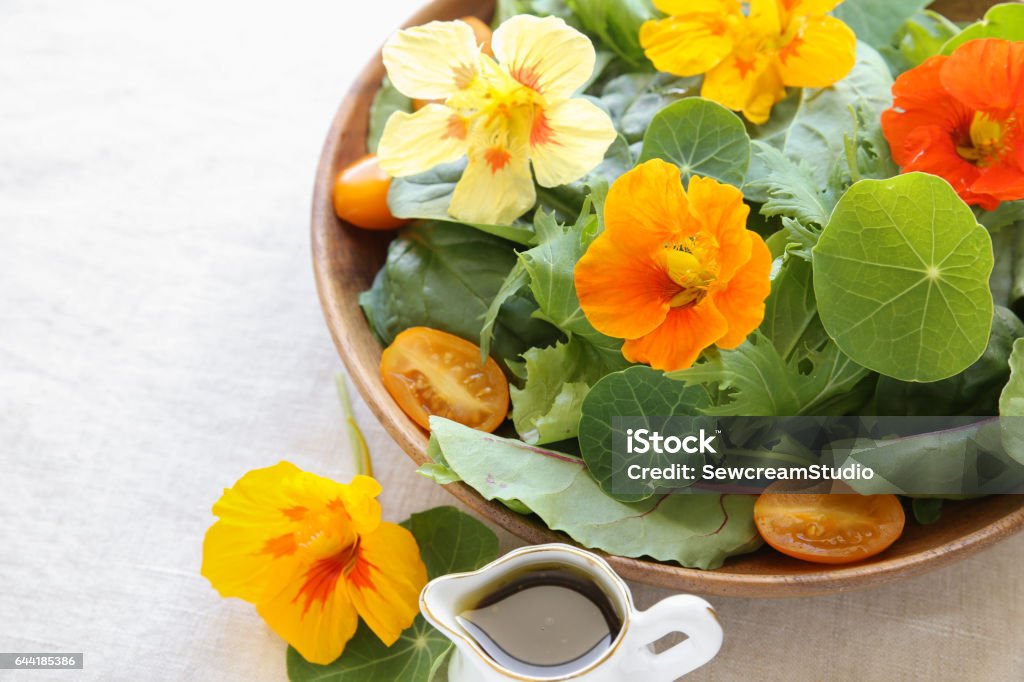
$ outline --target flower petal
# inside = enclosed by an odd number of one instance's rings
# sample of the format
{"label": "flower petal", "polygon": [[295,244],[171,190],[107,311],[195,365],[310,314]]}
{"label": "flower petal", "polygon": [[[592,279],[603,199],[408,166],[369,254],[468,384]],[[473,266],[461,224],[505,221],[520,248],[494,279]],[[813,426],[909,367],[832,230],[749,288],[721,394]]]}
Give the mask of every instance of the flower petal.
{"label": "flower petal", "polygon": [[377,153],[380,166],[384,172],[393,177],[403,177],[425,172],[438,165],[456,160],[465,154],[467,149],[468,123],[457,113],[448,107],[437,104],[429,104],[415,113],[395,112],[388,120],[379,143]]}
{"label": "flower petal", "polygon": [[654,0],[653,4],[658,10],[669,15],[682,15],[702,13],[719,14],[736,13],[740,12],[740,2],[736,0]]}
{"label": "flower petal", "polygon": [[846,77],[853,68],[856,61],[856,35],[843,21],[827,16],[799,17],[794,23],[797,32],[779,52],[779,72],[785,86],[808,88],[827,87]]}
{"label": "flower petal", "polygon": [[750,259],[753,239],[756,235],[745,228],[750,209],[744,202],[742,192],[733,186],[721,183],[712,178],[692,177],[687,192],[690,212],[695,220],[703,224],[717,242],[716,262],[718,267],[717,278],[719,282],[728,282],[740,268]]}
{"label": "flower petal", "polygon": [[[970,192],[980,197],[978,203],[987,210],[994,210],[997,206],[997,202],[1017,200],[1024,198],[1024,173],[1014,165],[1002,163],[981,169],[977,180],[969,186]],[[992,197],[987,201],[982,198]]]}
{"label": "flower petal", "polygon": [[667,19],[646,21],[640,28],[640,41],[647,56],[658,70],[680,76],[692,76],[704,73],[725,59],[734,48],[735,40],[722,15],[686,12],[680,16],[671,16]]}
{"label": "flower petal", "polygon": [[789,16],[785,7],[780,5],[779,0],[750,0],[749,5],[747,26],[755,36],[778,36],[782,34]]}
{"label": "flower petal", "polygon": [[511,135],[509,144],[486,137],[470,151],[468,165],[456,186],[449,209],[450,215],[463,222],[482,224],[501,225],[510,224],[535,205],[536,193],[529,166],[528,145],[525,136]]}
{"label": "flower petal", "polygon": [[672,309],[663,323],[650,333],[638,339],[628,340],[624,343],[622,351],[628,361],[649,364],[652,368],[667,371],[673,371],[691,366],[703,350],[713,344],[728,331],[728,324],[725,318],[717,309],[711,297],[707,297],[694,307]]}
{"label": "flower petal", "polygon": [[285,478],[301,473],[292,463],[282,462],[274,466],[250,471],[220,498],[213,508],[213,513],[220,518],[208,531],[204,540],[201,574],[209,580],[214,588],[224,597],[239,597],[254,604],[265,591],[274,560],[290,548],[288,544],[294,523],[287,513],[302,506],[293,498],[287,495],[281,483]]}
{"label": "flower petal", "polygon": [[715,342],[719,348],[730,349],[737,347],[760,325],[764,317],[765,301],[771,290],[770,275],[772,264],[772,256],[763,239],[757,234],[751,233],[752,252],[749,260],[738,270],[725,289],[712,294],[716,306],[728,322],[728,332]]}
{"label": "flower petal", "polygon": [[681,182],[681,173],[677,166],[658,159],[652,159],[623,174],[610,188],[605,205],[605,231],[613,236],[618,245],[626,251],[648,252],[692,234],[701,226],[690,218],[689,203]]}
{"label": "flower petal", "polygon": [[969,135],[969,128],[974,112],[950,96],[941,83],[940,73],[948,57],[935,56],[899,76],[892,87],[894,99],[893,107],[882,113],[881,120],[883,133],[890,146],[893,157],[898,165],[905,168],[922,151],[915,145],[909,145],[908,140],[914,131],[922,127],[935,126],[951,137]]}
{"label": "flower petal", "polygon": [[347,577],[349,596],[362,619],[385,645],[391,646],[404,630],[410,626],[418,613],[418,597],[427,580],[427,574],[415,539],[408,530],[392,523],[382,523],[374,532],[361,538],[360,557],[354,569]]}
{"label": "flower petal", "polygon": [[355,533],[362,535],[375,531],[381,523],[381,507],[376,498],[382,491],[381,485],[373,478],[363,475],[355,475],[349,484],[342,486],[341,499],[348,514],[352,521],[352,527]]}
{"label": "flower petal", "polygon": [[[343,566],[321,563],[280,562],[275,565],[267,595],[257,606],[257,611],[271,628],[311,663],[327,664],[339,657],[357,629],[358,614],[349,597],[343,574]],[[315,581],[322,598],[309,599],[305,593],[311,581]],[[331,562],[329,558],[320,562]]]}
{"label": "flower petal", "polygon": [[467,23],[460,21],[441,22],[433,21],[424,25],[398,31],[386,43],[382,51],[383,61],[389,77],[396,88],[408,97],[423,100],[442,100],[470,86],[478,74],[481,51],[472,28]]}
{"label": "flower petal", "polygon": [[776,61],[765,53],[756,53],[749,62],[732,54],[706,74],[702,89],[701,95],[736,111],[741,111],[748,120],[756,124],[762,124],[768,120],[773,105],[785,98],[785,89],[778,71]]}
{"label": "flower petal", "polygon": [[576,291],[581,307],[590,323],[600,332],[618,338],[636,338],[649,333],[662,323],[669,311],[671,298],[680,288],[673,283],[655,256],[661,245],[655,242],[642,249],[620,244],[607,229],[590,244],[584,256],[577,262],[574,273]]}
{"label": "flower petal", "polygon": [[844,0],[788,0],[788,3],[784,0],[784,4],[788,4],[787,11],[793,16],[817,16],[826,14],[832,10]]}
{"label": "flower petal", "polygon": [[994,114],[1001,119],[1024,107],[1024,43],[995,39],[983,39],[968,42],[957,48],[941,68],[941,82],[948,92],[969,108]]}
{"label": "flower petal", "polygon": [[519,82],[553,99],[567,99],[589,80],[593,72],[596,60],[595,50],[589,38],[566,24],[561,18],[550,16],[542,18],[530,15],[517,15],[502,23],[493,34],[492,49],[496,60]]}
{"label": "flower petal", "polygon": [[617,136],[614,126],[607,114],[593,103],[583,99],[569,99],[535,115],[530,136],[531,157],[538,184],[544,187],[555,187],[578,180],[601,163],[607,150]]}
{"label": "flower petal", "polygon": [[903,142],[905,162],[901,164],[902,172],[918,171],[932,174],[943,178],[954,188],[962,199],[969,204],[979,204],[987,210],[993,210],[999,202],[995,199],[974,191],[973,186],[979,177],[981,172],[978,167],[962,158],[957,151],[953,137],[949,131],[934,125],[925,125],[912,130]]}

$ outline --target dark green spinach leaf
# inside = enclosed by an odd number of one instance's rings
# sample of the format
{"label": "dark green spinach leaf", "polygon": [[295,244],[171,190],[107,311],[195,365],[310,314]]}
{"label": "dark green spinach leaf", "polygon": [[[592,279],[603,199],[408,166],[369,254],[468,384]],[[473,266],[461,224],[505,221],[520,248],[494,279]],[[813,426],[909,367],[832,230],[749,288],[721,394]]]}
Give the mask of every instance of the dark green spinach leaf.
{"label": "dark green spinach leaf", "polygon": [[[427,326],[454,334],[479,344],[485,313],[518,259],[512,246],[509,242],[457,223],[423,222],[405,230],[390,245],[386,264],[377,275],[372,288],[360,297],[360,302],[375,333],[384,345],[390,344],[398,333],[410,327]],[[557,330],[534,316],[538,306],[526,292],[516,292],[501,307],[494,325],[493,355],[498,359],[511,360],[529,348],[548,345],[559,337]]]}

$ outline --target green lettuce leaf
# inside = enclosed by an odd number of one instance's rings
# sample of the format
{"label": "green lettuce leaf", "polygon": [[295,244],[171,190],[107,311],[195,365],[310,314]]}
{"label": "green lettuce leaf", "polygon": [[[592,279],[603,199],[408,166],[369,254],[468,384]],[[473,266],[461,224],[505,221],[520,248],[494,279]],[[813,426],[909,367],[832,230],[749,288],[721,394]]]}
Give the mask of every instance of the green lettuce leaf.
{"label": "green lettuce leaf", "polygon": [[760,177],[748,183],[747,187],[763,195],[766,199],[760,211],[763,216],[788,216],[805,225],[825,226],[839,196],[831,184],[820,185],[815,178],[812,168],[805,159],[791,160],[779,150],[761,140],[753,140],[752,145],[754,156],[766,170]]}
{"label": "green lettuce leaf", "polygon": [[555,326],[568,337],[568,341],[553,347],[527,351],[524,356],[525,363],[520,374],[525,380],[523,387],[511,389],[513,421],[520,436],[529,443],[540,444],[555,442],[576,436],[582,400],[590,386],[602,376],[628,365],[621,353],[622,341],[603,335],[592,327],[580,307],[573,276],[575,265],[597,233],[600,219],[591,212],[589,199],[575,225],[562,226],[549,214],[538,212],[535,226],[540,245],[518,255],[525,277],[516,276],[510,287],[525,279],[539,308],[535,315]]}
{"label": "green lettuce leaf", "polygon": [[888,63],[894,77],[919,65],[927,59],[941,52],[945,44],[960,32],[960,28],[940,14],[930,10],[922,10],[906,21],[894,37],[890,45],[879,47],[880,52]]}
{"label": "green lettuce leaf", "polygon": [[[428,682],[434,679],[438,660],[444,660],[453,644],[447,638],[427,623],[420,614],[411,625],[390,648],[384,645],[362,621],[356,633],[347,644],[341,657],[329,665],[310,664],[295,650],[289,646],[287,654],[287,673],[292,682]],[[402,524],[416,537],[429,579],[450,573],[474,570],[498,558],[498,537],[482,523],[450,506],[445,506],[414,514]]]}
{"label": "green lettuce leaf", "polygon": [[999,415],[1007,417],[1024,417],[1024,339],[1018,339],[1014,341],[1009,361],[1010,376],[1008,382],[1003,389],[999,398]]}
{"label": "green lettuce leaf", "polygon": [[[373,330],[384,345],[389,345],[397,334],[410,327],[427,326],[454,334],[475,343],[479,342],[485,314],[516,262],[517,255],[509,243],[466,226],[452,223],[424,222],[402,231],[389,247],[387,262],[378,274],[371,289],[361,295],[360,302]],[[534,317],[537,307],[531,297],[524,292],[509,296],[503,303],[494,324],[494,357],[509,361],[529,348],[553,343],[560,335],[552,326]]]}
{"label": "green lettuce leaf", "polygon": [[662,73],[645,72],[625,73],[610,80],[601,88],[599,100],[611,117],[616,127],[630,145],[641,141],[655,116],[669,105],[686,97],[696,96],[700,91],[700,77],[681,78]]}
{"label": "green lettuce leaf", "polygon": [[762,416],[843,415],[860,406],[869,395],[870,386],[864,384],[870,373],[841,352],[833,343],[827,343],[821,351],[808,350],[804,362],[785,361],[776,348],[763,334],[757,332],[736,349],[709,354],[704,361],[690,368],[665,374],[670,378],[682,381],[689,385],[702,384],[717,387],[718,395],[715,405],[699,410],[705,414],[715,416]]}
{"label": "green lettuce leaf", "polygon": [[626,505],[605,495],[578,458],[474,430],[445,419],[432,417],[431,432],[448,466],[486,499],[512,502],[521,509],[528,509],[541,518],[550,529],[562,531],[583,546],[626,557],[649,556],[662,561],[675,561],[685,566],[708,569],[719,568],[727,557],[755,550],[762,542],[753,522],[752,509],[755,498],[747,495],[677,494]]}
{"label": "green lettuce leaf", "polygon": [[835,466],[844,467],[857,463],[874,471],[874,478],[847,481],[852,488],[862,494],[905,494],[925,490],[930,491],[928,496],[954,499],[981,494],[998,494],[1018,490],[1024,481],[1024,466],[1007,455],[1004,445],[1008,432],[996,417],[932,432],[879,441],[867,439],[833,443],[834,452],[848,453]]}
{"label": "green lettuce leaf", "polygon": [[764,318],[760,327],[760,332],[771,341],[783,361],[795,364],[811,359],[813,353],[824,347],[829,341],[818,315],[812,280],[813,270],[810,261],[786,256],[778,266],[778,270],[772,280],[771,291],[766,301]]}
{"label": "green lettuce leaf", "polygon": [[533,348],[523,354],[526,381],[523,388],[511,387],[512,417],[517,432],[524,441],[531,444],[545,444],[575,438],[578,434],[582,403],[592,385],[607,373],[619,366],[618,359],[611,368],[596,348],[579,337],[572,337],[569,341],[545,348]]}
{"label": "green lettuce leaf", "polygon": [[496,27],[511,17],[521,14],[531,14],[537,16],[559,16],[575,27],[580,28],[576,19],[565,0],[497,0],[494,19],[494,26]]}
{"label": "green lettuce leaf", "polygon": [[967,27],[955,37],[946,42],[942,49],[942,54],[949,55],[959,46],[971,40],[987,38],[996,38],[1014,41],[1024,40],[1024,6],[1016,2],[995,5],[986,12],[983,18]]}
{"label": "green lettuce leaf", "polygon": [[876,48],[889,45],[893,40],[894,36],[907,20],[929,4],[932,0],[844,0],[831,12],[850,27],[855,33],[858,39]]}
{"label": "green lettuce leaf", "polygon": [[993,315],[993,301],[988,281],[993,267],[992,243],[987,232],[976,223],[975,216],[944,179],[921,173],[909,173],[887,180],[864,180],[854,185],[840,200],[813,251],[815,293],[822,322],[830,336],[847,356],[871,370],[906,381],[936,381],[959,373],[976,361],[987,347]]}
{"label": "green lettuce leaf", "polygon": [[1024,200],[1003,201],[997,208],[991,211],[976,209],[978,217],[978,222],[992,233],[996,233],[1006,227],[1012,226],[1024,220]]}
{"label": "green lettuce leaf", "polygon": [[610,367],[620,367],[626,365],[621,356],[622,341],[600,333],[590,324],[580,306],[575,288],[574,277],[575,266],[597,234],[599,219],[588,210],[583,212],[575,225],[561,226],[548,214],[538,214],[536,228],[541,244],[518,255],[529,276],[529,288],[539,308],[535,315],[556,327],[570,337],[576,337],[592,346],[603,363]]}
{"label": "green lettuce leaf", "polygon": [[[837,183],[837,175],[849,174],[851,140],[855,149],[868,138],[876,140],[875,156],[883,161],[889,148],[881,141],[878,122],[882,112],[892,105],[892,79],[888,66],[878,52],[866,44],[858,41],[856,64],[849,75],[828,88],[798,90],[795,95],[776,106],[769,121],[764,126],[751,126],[750,135],[780,150],[784,156],[795,162],[806,161],[816,186],[824,188]],[[768,197],[763,191],[752,188],[750,184],[763,180],[772,172],[760,159],[754,158],[747,173],[746,198],[756,201],[765,201]],[[883,175],[884,163],[879,163],[878,175]]]}
{"label": "green lettuce leaf", "polygon": [[630,64],[639,65],[646,63],[643,49],[640,44],[639,37],[640,26],[647,20],[654,17],[654,10],[648,0],[617,0],[613,2],[606,0],[566,0],[568,5],[587,32],[598,39],[602,45]]}
{"label": "green lettuce leaf", "polygon": [[369,117],[367,146],[370,153],[376,153],[378,145],[387,121],[392,114],[399,111],[409,113],[413,110],[412,100],[398,91],[387,77],[385,77],[380,88],[375,95],[370,110]]}
{"label": "green lettuce leaf", "polygon": [[1024,464],[1024,339],[1018,339],[1014,342],[1009,361],[1010,377],[999,398],[1000,425],[1002,430],[1002,442],[1008,454],[1020,463]]}

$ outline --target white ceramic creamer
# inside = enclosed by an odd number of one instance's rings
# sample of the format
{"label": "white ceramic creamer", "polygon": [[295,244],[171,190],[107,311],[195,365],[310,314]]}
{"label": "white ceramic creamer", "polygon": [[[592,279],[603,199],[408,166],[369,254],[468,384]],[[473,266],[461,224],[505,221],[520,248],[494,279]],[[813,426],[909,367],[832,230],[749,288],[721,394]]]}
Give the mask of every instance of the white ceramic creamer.
{"label": "white ceramic creamer", "polygon": [[[723,641],[723,631],[711,604],[691,594],[668,597],[645,611],[636,611],[629,588],[604,560],[592,553],[566,544],[547,544],[517,549],[476,571],[439,577],[427,584],[420,596],[420,608],[425,617],[456,645],[448,668],[449,682],[526,682],[564,680],[575,682],[620,682],[627,680],[650,682],[670,682],[702,666],[716,655]],[[547,569],[560,566],[587,575],[605,592],[621,621],[619,632],[602,656],[580,669],[553,677],[535,677],[505,668],[488,655],[457,618],[475,596],[502,582],[503,576],[519,575],[533,566]],[[659,654],[654,652],[650,644],[671,633],[683,633],[688,639]]]}

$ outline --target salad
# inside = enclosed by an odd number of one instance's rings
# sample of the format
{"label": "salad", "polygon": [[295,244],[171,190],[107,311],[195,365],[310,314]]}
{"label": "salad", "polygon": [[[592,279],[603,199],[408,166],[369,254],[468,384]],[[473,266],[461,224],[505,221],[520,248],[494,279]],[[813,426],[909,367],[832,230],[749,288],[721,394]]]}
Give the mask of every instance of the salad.
{"label": "salad", "polygon": [[[431,437],[423,474],[442,484],[460,481],[518,513],[532,514],[586,547],[706,569],[767,543],[790,557],[839,564],[873,557],[897,541],[906,523],[936,522],[945,499],[1013,490],[1024,481],[1024,428],[1014,426],[1024,407],[1024,84],[1024,5],[995,5],[977,24],[956,25],[918,0],[706,0],[499,0],[491,26],[471,17],[399,30],[382,49],[387,75],[372,105],[367,145],[371,153],[339,174],[333,200],[338,217],[359,228],[396,231],[385,264],[359,302],[383,348],[381,378],[394,399]],[[614,484],[626,464],[619,446],[626,418],[654,429],[669,419],[830,418],[932,418],[928,427],[901,434],[884,448],[852,448],[853,457],[879,475],[874,484],[850,483],[853,494],[796,493],[778,483],[760,495],[686,487],[624,492]],[[726,449],[759,468],[782,461],[799,470],[821,461],[821,452],[783,434],[750,448],[726,433]]]}

